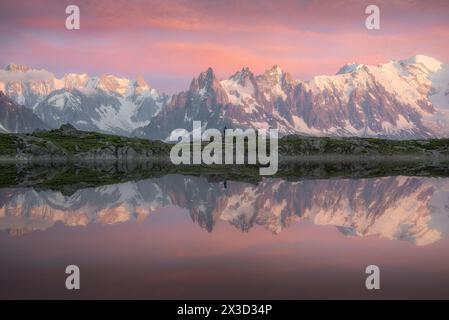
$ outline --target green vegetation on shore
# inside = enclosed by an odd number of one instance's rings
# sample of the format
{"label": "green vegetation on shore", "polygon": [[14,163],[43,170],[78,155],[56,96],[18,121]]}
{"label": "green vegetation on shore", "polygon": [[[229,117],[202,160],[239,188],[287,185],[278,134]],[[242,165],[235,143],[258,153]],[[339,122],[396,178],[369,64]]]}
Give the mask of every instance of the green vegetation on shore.
{"label": "green vegetation on shore", "polygon": [[16,152],[17,145],[16,142],[17,138],[16,135],[0,133],[0,156],[15,156]]}
{"label": "green vegetation on shore", "polygon": [[281,139],[279,143],[279,153],[282,155],[314,155],[318,154],[353,155],[383,155],[387,156],[402,155],[449,155],[449,139],[408,140],[393,140],[374,138],[340,138],[318,137],[286,136]]}
{"label": "green vegetation on shore", "polygon": [[113,146],[117,148],[122,148],[127,147],[132,148],[137,151],[140,150],[153,150],[156,152],[166,151],[163,143],[155,141],[150,141],[145,139],[129,138],[118,136],[110,135],[94,132],[85,133],[78,135],[65,134],[59,130],[54,130],[52,131],[43,131],[34,133],[33,136],[41,139],[44,141],[48,141],[70,153],[88,152],[94,150],[104,149]]}
{"label": "green vegetation on shore", "polygon": [[[95,132],[85,132],[77,130],[71,125],[66,124],[59,129],[48,131],[37,131],[31,134],[0,134],[0,159],[20,160],[49,159],[67,159],[74,160],[97,159],[134,159],[138,158],[151,159],[158,157],[167,159],[172,145],[158,141],[109,135]],[[423,156],[430,157],[449,156],[449,139],[409,140],[392,140],[372,138],[339,138],[319,137],[287,136],[279,139],[279,153],[280,157],[299,159],[308,156],[342,156],[349,157],[404,156]]]}
{"label": "green vegetation on shore", "polygon": [[122,158],[136,158],[140,157],[147,158],[155,157],[159,155],[164,156],[169,154],[169,145],[159,141],[152,141],[144,139],[132,138],[124,137],[93,132],[85,132],[77,130],[70,125],[64,125],[59,129],[48,131],[37,131],[31,134],[0,134],[0,157],[4,159],[26,159],[28,160],[49,158],[54,159],[66,159],[81,160],[95,158],[117,159]]}

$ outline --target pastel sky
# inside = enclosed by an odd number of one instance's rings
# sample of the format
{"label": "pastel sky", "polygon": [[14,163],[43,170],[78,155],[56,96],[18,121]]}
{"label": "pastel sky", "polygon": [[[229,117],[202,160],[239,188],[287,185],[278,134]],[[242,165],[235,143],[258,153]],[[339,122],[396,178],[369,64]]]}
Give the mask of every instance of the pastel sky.
{"label": "pastel sky", "polygon": [[[276,64],[292,74],[296,79],[308,79],[315,75],[334,74],[344,63],[353,62],[375,64],[395,59],[407,58],[418,53],[431,56],[449,63],[449,0],[422,1],[418,0],[357,0],[276,0],[109,0],[64,0],[0,1],[0,66],[3,67],[12,62],[24,64],[37,68],[45,68],[59,76],[69,72],[85,72],[91,75],[106,73],[133,78],[142,74],[149,84],[168,93],[186,89],[191,79],[211,65],[220,78],[226,78],[246,65],[257,74]],[[365,29],[365,7],[370,4],[379,5],[381,12],[381,29],[377,31]],[[70,4],[77,4],[81,11],[81,29],[69,31],[65,27],[65,7]]]}

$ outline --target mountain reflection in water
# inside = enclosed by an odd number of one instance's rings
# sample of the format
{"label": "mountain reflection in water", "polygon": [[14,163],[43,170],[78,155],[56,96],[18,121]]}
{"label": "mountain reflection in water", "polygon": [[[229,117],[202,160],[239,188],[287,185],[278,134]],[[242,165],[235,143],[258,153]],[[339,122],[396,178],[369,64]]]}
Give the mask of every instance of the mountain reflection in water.
{"label": "mountain reflection in water", "polygon": [[[77,167],[49,169],[39,167],[25,170],[13,168],[4,171],[0,194],[0,298],[67,298],[212,299],[387,298],[449,298],[449,260],[447,231],[449,227],[449,178],[443,177],[394,176],[390,175],[370,177],[362,170],[330,171],[344,177],[326,177],[327,172],[305,167],[307,176],[290,176],[255,179],[250,175],[200,173],[185,175],[165,172],[153,167],[148,173],[111,170],[92,171]],[[72,264],[79,265],[81,272],[81,290],[74,292],[65,289],[65,267]],[[381,290],[367,290],[365,268],[373,263],[381,269]],[[346,173],[357,175],[349,178]],[[418,169],[424,174],[427,169]]]}
{"label": "mountain reflection in water", "polygon": [[210,182],[207,178],[175,174],[170,174],[162,177],[76,190],[72,195],[64,195],[59,191],[28,188],[0,188],[0,229],[8,232],[12,235],[20,235],[37,230],[47,230],[60,221],[67,227],[82,226],[95,223],[108,225],[134,220],[140,223],[155,211],[164,207],[179,207],[188,211],[192,221],[211,233],[218,221],[224,221],[245,232],[249,232],[258,224],[271,233],[278,234],[291,225],[303,221],[309,221],[316,225],[336,226],[344,235],[360,237],[371,236],[408,241],[418,246],[428,245],[446,237],[449,226],[449,178],[413,177],[402,176],[358,179],[334,179],[286,181],[280,178],[266,178],[257,183],[232,181]]}

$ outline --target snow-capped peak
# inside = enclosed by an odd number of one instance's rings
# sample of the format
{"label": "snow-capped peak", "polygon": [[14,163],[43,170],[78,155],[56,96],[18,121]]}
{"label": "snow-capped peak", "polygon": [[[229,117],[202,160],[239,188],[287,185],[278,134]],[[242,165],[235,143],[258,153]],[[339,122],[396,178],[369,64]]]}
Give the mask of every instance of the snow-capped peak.
{"label": "snow-capped peak", "polygon": [[244,67],[239,71],[232,75],[229,79],[230,80],[234,81],[241,85],[246,86],[244,85],[248,82],[246,81],[254,81],[254,76],[250,69],[248,67]]}
{"label": "snow-capped peak", "polygon": [[6,71],[17,72],[25,72],[31,70],[31,68],[27,66],[19,64],[12,63],[8,65],[7,65],[5,69]]}
{"label": "snow-capped peak", "polygon": [[99,77],[97,85],[98,88],[103,90],[107,92],[116,93],[117,93],[122,96],[129,94],[132,86],[130,79],[120,78],[113,75],[103,75]]}
{"label": "snow-capped peak", "polygon": [[255,78],[253,74],[248,67],[246,67],[232,75],[228,80],[222,80],[220,83],[226,92],[229,102],[235,105],[244,106],[243,110],[248,113],[252,113],[256,105],[256,99],[255,95],[257,86]]}
{"label": "snow-capped peak", "polygon": [[146,91],[150,91],[150,87],[141,76],[136,80],[131,80],[124,78],[117,77],[113,75],[105,75],[107,74],[96,77],[92,77],[85,82],[85,88],[90,89],[99,89],[103,91],[125,97],[136,94],[140,94]]}
{"label": "snow-capped peak", "polygon": [[431,72],[435,72],[439,71],[442,67],[443,63],[431,57],[430,57],[423,55],[417,55],[405,60],[400,60],[401,64],[409,66],[414,65],[423,67],[426,71]]}
{"label": "snow-capped peak", "polygon": [[353,63],[349,63],[347,64],[346,64],[342,67],[339,70],[336,74],[338,75],[343,74],[351,73],[356,71],[364,67],[366,65],[362,64]]}
{"label": "snow-capped peak", "polygon": [[291,80],[290,78],[291,78],[289,74],[283,71],[279,65],[274,65],[274,66],[267,70],[261,75],[257,75],[257,81],[261,83],[263,83],[263,88],[264,86],[266,90],[268,85],[270,87],[277,86],[282,86],[283,81],[287,81],[287,82]]}
{"label": "snow-capped peak", "polygon": [[283,73],[283,71],[279,65],[275,65],[269,69],[264,73],[270,75],[274,75],[281,76]]}
{"label": "snow-capped peak", "polygon": [[63,76],[62,83],[62,88],[73,89],[77,89],[84,88],[89,80],[89,76],[85,73],[81,74],[72,73],[68,73]]}

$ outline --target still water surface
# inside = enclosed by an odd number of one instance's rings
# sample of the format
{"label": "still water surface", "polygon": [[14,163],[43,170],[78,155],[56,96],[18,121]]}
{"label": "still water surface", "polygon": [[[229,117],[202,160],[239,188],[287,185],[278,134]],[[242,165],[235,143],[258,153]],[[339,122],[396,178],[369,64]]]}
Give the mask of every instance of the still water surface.
{"label": "still water surface", "polygon": [[[449,178],[441,178],[400,176],[356,179],[323,179],[288,181],[281,178],[267,178],[259,182],[211,181],[204,177],[170,174],[162,177],[76,190],[72,193],[42,188],[0,188],[0,298],[126,298],[229,299],[370,298],[449,298]],[[365,287],[365,266],[376,264],[381,268],[381,291],[368,291]],[[72,263],[81,268],[81,291],[65,290],[65,267]]]}

